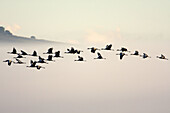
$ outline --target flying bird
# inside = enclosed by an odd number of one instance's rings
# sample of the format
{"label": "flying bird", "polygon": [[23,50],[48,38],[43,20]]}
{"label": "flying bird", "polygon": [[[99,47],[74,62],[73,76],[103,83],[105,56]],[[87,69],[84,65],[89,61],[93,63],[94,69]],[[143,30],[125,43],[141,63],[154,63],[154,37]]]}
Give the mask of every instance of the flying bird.
{"label": "flying bird", "polygon": [[134,55],[138,56],[139,54],[140,53],[136,50],[133,54],[130,55]]}
{"label": "flying bird", "polygon": [[51,55],[50,54],[46,60],[49,61],[54,61],[55,63],[55,60],[52,60],[52,57],[54,56]]}
{"label": "flying bird", "polygon": [[101,48],[101,50],[110,50],[114,51],[115,50],[110,48],[112,48],[112,44],[109,44],[108,46],[107,44],[105,48]]}
{"label": "flying bird", "polygon": [[44,69],[46,68],[39,65],[34,66],[39,70],[42,68],[43,69]]}
{"label": "flying bird", "polygon": [[30,66],[25,66],[28,67],[36,67],[36,63],[38,62],[31,60],[30,61]]}
{"label": "flying bird", "polygon": [[73,60],[76,61],[87,61],[85,60],[84,59],[84,58],[80,56],[78,56],[78,60]]}
{"label": "flying bird", "polygon": [[21,55],[28,55],[25,51],[21,50]]}
{"label": "flying bird", "polygon": [[74,54],[77,52],[75,50],[72,46],[71,49],[67,49],[67,52],[64,53],[69,53]]}
{"label": "flying bird", "polygon": [[16,58],[16,61],[18,61],[13,63],[15,64],[25,64],[27,63],[23,62],[20,60]]}
{"label": "flying bird", "polygon": [[95,50],[100,50],[100,49],[94,47],[88,48],[86,48],[91,50],[91,53],[95,53],[97,51]]}
{"label": "flying bird", "polygon": [[6,60],[2,62],[7,62],[9,67],[10,65],[11,67],[11,65],[13,61],[11,60]]}
{"label": "flying bird", "polygon": [[120,60],[122,60],[125,55],[127,56],[127,54],[126,54],[122,52],[118,54],[115,55],[120,55]]}
{"label": "flying bird", "polygon": [[53,52],[53,48],[49,48],[47,52],[42,54],[53,54],[52,50]]}
{"label": "flying bird", "polygon": [[101,54],[99,52],[97,53],[98,57],[96,58],[93,59],[105,59],[107,58],[103,58]]}
{"label": "flying bird", "polygon": [[37,63],[44,63],[48,64],[49,63],[45,62],[45,59],[39,56],[39,61],[38,59]]}
{"label": "flying bird", "polygon": [[8,52],[6,53],[13,54],[17,54],[17,51],[14,47],[12,51],[13,52]]}
{"label": "flying bird", "polygon": [[24,57],[20,54],[16,54],[19,56],[15,57],[13,58],[27,58],[25,57]]}
{"label": "flying bird", "polygon": [[162,53],[161,56],[157,56],[156,58],[168,60],[168,58],[166,58]]}
{"label": "flying bird", "polygon": [[72,47],[70,48],[72,49],[67,49],[67,52],[64,53],[76,54],[74,53],[80,54],[80,52],[84,52],[83,51],[75,49]]}
{"label": "flying bird", "polygon": [[143,59],[148,58],[152,58],[145,53],[142,53],[144,54],[139,56],[143,58]]}
{"label": "flying bird", "polygon": [[46,68],[39,65],[36,65],[37,62],[32,60],[30,62],[30,66],[26,66],[26,67],[37,68],[39,71],[42,67],[44,69]]}
{"label": "flying bird", "polygon": [[121,49],[117,49],[117,51],[126,52],[131,52],[129,51],[128,50],[128,49],[124,47],[121,47]]}
{"label": "flying bird", "polygon": [[38,55],[36,51],[34,50],[32,54],[28,54],[28,55],[37,57]]}
{"label": "flying bird", "polygon": [[84,51],[80,50],[77,50],[76,48],[75,52],[78,54],[79,54]]}
{"label": "flying bird", "polygon": [[56,57],[59,58],[57,57],[63,58],[65,57],[61,56],[60,55],[60,51],[59,51],[55,52],[54,58],[55,57]]}

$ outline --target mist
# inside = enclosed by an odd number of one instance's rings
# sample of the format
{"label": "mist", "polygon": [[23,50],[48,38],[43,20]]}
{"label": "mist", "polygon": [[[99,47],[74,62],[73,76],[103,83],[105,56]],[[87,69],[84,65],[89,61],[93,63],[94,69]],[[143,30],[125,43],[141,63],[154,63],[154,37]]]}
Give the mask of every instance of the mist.
{"label": "mist", "polygon": [[[4,43],[0,49],[0,65],[1,69],[0,80],[1,85],[0,86],[0,112],[5,113],[48,113],[52,113],[56,112],[61,113],[104,113],[114,113],[112,112],[121,113],[161,113],[159,112],[169,113],[170,85],[169,86],[170,78],[169,76],[170,70],[169,71],[170,61],[160,60],[155,57],[161,53],[168,57],[170,56],[168,42],[162,42],[148,41],[144,42],[135,40],[133,41],[121,41],[113,43],[113,50],[122,47],[126,47],[133,52],[133,51],[138,50],[141,54],[145,52],[152,57],[151,58],[145,59],[138,57],[129,55],[124,57],[123,60],[119,60],[119,56],[116,55],[117,51],[99,51],[106,60],[94,60],[97,55],[90,52],[87,48],[92,46],[100,48],[105,47],[106,44],[98,44],[94,45],[90,44],[77,45],[61,44],[32,44],[34,45],[26,44],[17,44],[9,45]],[[41,54],[47,51],[48,48],[53,47],[55,51],[61,50],[61,55],[65,58],[54,58],[55,62],[49,62],[49,64],[42,64],[46,69],[37,70],[36,68],[27,68],[26,66],[30,65],[30,60],[38,60],[37,57],[26,56],[27,58],[21,60],[27,63],[22,65],[13,64],[10,67],[5,63],[1,61],[8,59],[14,60],[13,57],[17,55],[7,54],[7,52],[11,51],[14,46],[19,53],[21,49],[31,54],[35,49],[41,57],[45,58],[49,55]],[[79,55],[84,57],[87,62],[74,62],[78,55],[64,54],[66,48],[74,47],[84,51]]]}

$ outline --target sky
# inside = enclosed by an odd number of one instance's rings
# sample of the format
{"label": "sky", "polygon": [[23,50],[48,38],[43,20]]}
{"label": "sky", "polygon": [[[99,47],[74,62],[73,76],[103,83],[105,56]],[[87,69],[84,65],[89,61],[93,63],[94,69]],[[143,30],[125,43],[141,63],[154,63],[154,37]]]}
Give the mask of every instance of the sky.
{"label": "sky", "polygon": [[[61,42],[68,42],[74,45],[65,43],[43,44],[1,43],[0,46],[0,104],[0,112],[5,113],[170,113],[169,104],[170,106],[170,69],[169,71],[170,64],[169,60],[161,60],[155,57],[164,54],[170,60],[170,35],[169,29],[170,25],[170,0],[86,0],[82,1],[78,0],[23,0],[0,0],[0,25],[11,31],[14,35],[27,37],[34,36],[38,39],[43,39]],[[14,46],[19,53],[21,49],[30,54],[36,50],[40,56],[46,59],[48,55],[43,53],[50,47],[54,47],[54,52],[59,51],[64,58],[59,59],[55,58],[55,62],[47,62],[50,64],[40,64],[46,69],[39,70],[25,67],[30,65],[30,60],[38,61],[38,57],[26,56],[22,61],[27,63],[22,65],[13,64],[9,66],[3,61],[7,59],[15,60],[16,55],[7,54]],[[151,58],[144,59],[137,56],[131,56],[129,52],[121,61],[117,55],[118,51],[99,51],[106,60],[93,60],[97,57],[97,53],[92,53],[86,48],[91,47],[104,48],[108,44],[113,44],[113,49],[125,47],[133,53],[137,49],[140,54],[147,53]],[[63,53],[72,47],[82,50],[81,55],[87,62],[73,62],[78,58],[77,54],[72,55]]]}
{"label": "sky", "polygon": [[0,24],[10,30],[16,35],[25,36],[29,37],[33,35],[40,39],[45,39],[49,40],[67,42],[79,44],[86,42],[98,43],[105,42],[114,41],[120,38],[138,38],[142,39],[147,37],[152,40],[156,38],[165,39],[169,39],[170,34],[169,30],[170,24],[169,20],[170,16],[170,0],[127,0],[88,0],[84,1],[76,0],[43,0],[45,1],[37,0],[36,1],[32,0],[27,1],[25,0],[15,0],[11,1],[7,0],[1,0],[0,8],[1,7],[0,13],[1,17]]}

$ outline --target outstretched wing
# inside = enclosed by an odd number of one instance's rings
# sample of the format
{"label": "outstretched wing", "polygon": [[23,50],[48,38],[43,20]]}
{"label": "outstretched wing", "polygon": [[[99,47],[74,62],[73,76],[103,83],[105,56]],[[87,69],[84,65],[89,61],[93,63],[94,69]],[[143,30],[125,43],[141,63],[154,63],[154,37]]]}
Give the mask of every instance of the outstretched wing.
{"label": "outstretched wing", "polygon": [[17,63],[18,62],[22,62],[20,60],[16,58]]}
{"label": "outstretched wing", "polygon": [[33,60],[32,61],[31,59],[30,64],[33,64]]}
{"label": "outstretched wing", "polygon": [[98,51],[97,55],[98,53],[98,57],[101,57],[101,55]]}
{"label": "outstretched wing", "polygon": [[23,55],[27,55],[27,53],[25,51],[21,50],[21,54]]}
{"label": "outstretched wing", "polygon": [[48,53],[52,53],[53,48],[49,48],[48,51]]}
{"label": "outstretched wing", "polygon": [[48,60],[52,60],[52,55],[49,55],[48,58]]}
{"label": "outstretched wing", "polygon": [[17,52],[15,48],[14,47],[12,53],[16,54]]}

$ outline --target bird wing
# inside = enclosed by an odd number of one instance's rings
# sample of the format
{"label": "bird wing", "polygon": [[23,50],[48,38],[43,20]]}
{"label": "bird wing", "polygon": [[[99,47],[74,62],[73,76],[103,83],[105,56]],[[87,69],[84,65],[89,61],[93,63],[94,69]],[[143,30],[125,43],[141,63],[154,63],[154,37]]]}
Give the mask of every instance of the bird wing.
{"label": "bird wing", "polygon": [[48,60],[52,60],[52,55],[49,55],[48,58]]}
{"label": "bird wing", "polygon": [[99,53],[97,53],[100,58],[101,54],[98,52]]}
{"label": "bird wing", "polygon": [[52,53],[53,48],[49,48],[48,51],[50,53]]}
{"label": "bird wing", "polygon": [[22,61],[16,58],[17,63],[18,62],[20,62]]}
{"label": "bird wing", "polygon": [[16,49],[14,47],[13,49],[13,53],[17,53]]}
{"label": "bird wing", "polygon": [[33,64],[33,60],[32,61],[31,59],[30,64]]}
{"label": "bird wing", "polygon": [[23,55],[27,55],[27,53],[25,51],[21,50],[21,52]]}

